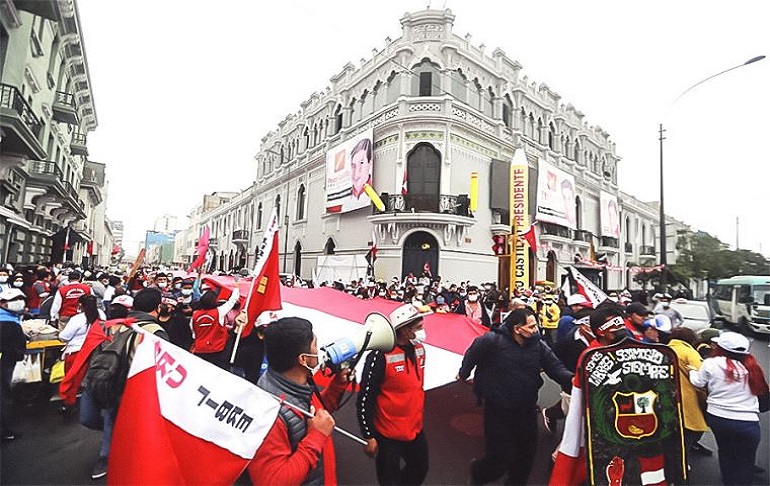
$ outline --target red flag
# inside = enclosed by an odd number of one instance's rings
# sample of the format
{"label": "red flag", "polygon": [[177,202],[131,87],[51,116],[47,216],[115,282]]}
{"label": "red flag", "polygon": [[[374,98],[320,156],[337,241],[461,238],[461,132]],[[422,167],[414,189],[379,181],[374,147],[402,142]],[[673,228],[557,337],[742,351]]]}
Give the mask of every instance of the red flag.
{"label": "red flag", "polygon": [[208,226],[205,226],[202,230],[201,236],[200,236],[196,250],[196,257],[189,268],[188,273],[201,266],[205,262],[209,247],[210,234],[210,230]]}
{"label": "red flag", "polygon": [[115,425],[109,458],[108,484],[233,484],[245,469],[276,420],[279,402],[260,388],[134,326],[142,335],[132,362]]}
{"label": "red flag", "polygon": [[534,254],[537,250],[537,240],[535,230],[535,224],[533,223],[530,227],[525,233],[520,233],[520,237],[526,240],[531,249]]}
{"label": "red flag", "polygon": [[248,315],[248,320],[242,332],[242,336],[248,336],[254,327],[257,319],[262,312],[282,309],[279,272],[279,261],[278,222],[277,213],[274,207],[268,224],[254,271],[255,275],[250,291],[246,299],[246,307]]}
{"label": "red flag", "polygon": [[408,169],[404,168],[402,183],[401,190],[401,194],[405,196],[408,192],[408,179],[407,170]]}
{"label": "red flag", "polygon": [[114,245],[111,253],[112,255],[116,255],[120,253],[121,249],[120,245]]}
{"label": "red flag", "polygon": [[377,245],[376,234],[374,230],[372,230],[372,245],[366,255],[366,259],[369,265],[373,266],[377,258],[377,252],[378,250]]}

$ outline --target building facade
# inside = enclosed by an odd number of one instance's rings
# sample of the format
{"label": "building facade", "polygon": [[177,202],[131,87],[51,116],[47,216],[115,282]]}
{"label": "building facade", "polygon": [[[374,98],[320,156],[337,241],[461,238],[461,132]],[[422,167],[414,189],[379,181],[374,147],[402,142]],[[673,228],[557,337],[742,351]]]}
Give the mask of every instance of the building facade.
{"label": "building facade", "polygon": [[[382,279],[427,271],[448,280],[499,281],[505,288],[511,272],[510,258],[493,253],[493,236],[515,231],[522,232],[535,220],[538,242],[536,253],[524,245],[514,266],[520,279],[532,285],[538,280],[559,281],[567,265],[579,266],[607,289],[628,286],[627,264],[655,260],[653,228],[657,227],[655,209],[619,192],[617,181],[618,155],[609,134],[597,125],[589,125],[582,112],[562,100],[556,91],[521,74],[522,66],[498,48],[487,54],[485,47],[473,45],[470,35],[460,37],[452,32],[454,17],[450,10],[427,10],[403,16],[401,38],[390,40],[358,66],[348,64],[330,79],[330,86],[300,103],[300,110],[280,121],[275,129],[264,136],[256,158],[256,183],[223,205],[200,215],[200,226],[210,225],[217,247],[217,269],[228,270],[252,264],[272,209],[276,207],[281,227],[279,238],[283,271],[307,278],[332,254],[338,265],[350,264],[376,244],[375,276]],[[343,159],[355,157],[349,146],[361,138],[371,138],[372,166],[368,183],[383,201],[382,211],[370,203],[353,210],[347,205],[356,188],[335,192],[340,180],[333,175],[345,169]],[[516,151],[525,154],[520,182],[511,176],[510,163]],[[625,216],[634,231],[632,241],[622,223]],[[478,191],[471,187],[473,178],[478,181]],[[601,261],[604,268],[596,269],[595,260]],[[335,206],[333,200],[347,201]]]}
{"label": "building facade", "polygon": [[94,253],[95,236],[104,226],[103,206],[106,199],[104,165],[88,162],[87,135],[98,126],[77,8],[75,0],[3,0],[0,6],[0,60],[2,64],[0,115],[0,236],[0,260],[11,263],[47,263],[65,260],[82,263]]}

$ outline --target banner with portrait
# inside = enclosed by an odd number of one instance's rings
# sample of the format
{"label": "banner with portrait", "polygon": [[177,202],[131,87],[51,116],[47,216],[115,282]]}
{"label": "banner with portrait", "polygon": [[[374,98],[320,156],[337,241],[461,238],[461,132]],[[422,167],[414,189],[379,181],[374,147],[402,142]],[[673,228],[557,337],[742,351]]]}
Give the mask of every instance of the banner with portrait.
{"label": "banner with portrait", "polygon": [[620,238],[620,215],[618,203],[616,195],[601,191],[600,194],[600,209],[601,231],[601,236],[611,237],[618,239]]}
{"label": "banner with portrait", "polygon": [[325,207],[327,213],[343,213],[370,206],[372,202],[365,190],[366,185],[372,185],[373,163],[373,130],[371,128],[339,144],[327,152],[326,157],[325,188]]}
{"label": "banner with portrait", "polygon": [[539,162],[536,219],[539,221],[553,223],[576,230],[575,182],[574,176],[542,160]]}

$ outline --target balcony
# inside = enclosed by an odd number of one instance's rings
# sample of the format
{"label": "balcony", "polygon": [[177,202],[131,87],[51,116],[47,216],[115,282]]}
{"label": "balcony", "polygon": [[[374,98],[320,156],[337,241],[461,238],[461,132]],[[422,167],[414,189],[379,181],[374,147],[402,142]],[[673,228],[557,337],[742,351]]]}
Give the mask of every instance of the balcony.
{"label": "balcony", "polygon": [[656,251],[654,246],[652,245],[642,245],[640,248],[640,255],[643,256],[650,256],[655,257],[656,255]]}
{"label": "balcony", "polygon": [[71,153],[74,155],[88,156],[88,151],[86,145],[86,135],[81,133],[77,132],[73,134],[70,144]]}
{"label": "balcony", "polygon": [[629,242],[626,242],[624,245],[624,250],[626,254],[633,254],[633,244]]}
{"label": "balcony", "polygon": [[246,230],[234,230],[231,238],[232,242],[236,244],[243,243],[247,243],[249,238],[248,237],[248,231]]}
{"label": "balcony", "polygon": [[77,125],[78,123],[77,107],[76,107],[74,95],[65,92],[57,91],[55,94],[54,102],[52,107],[54,120],[72,125]]}
{"label": "balcony", "polygon": [[15,7],[19,10],[28,12],[32,14],[40,16],[52,21],[59,21],[61,18],[58,7],[58,2],[49,0],[15,0],[14,3]]}
{"label": "balcony", "polygon": [[0,84],[0,127],[2,127],[3,135],[0,145],[0,152],[7,154],[18,154],[30,159],[44,159],[46,155],[45,151],[39,140],[43,125],[42,121],[36,116],[17,88],[6,84]]}
{"label": "balcony", "polygon": [[543,222],[539,222],[538,225],[540,232],[541,236],[562,238],[568,240],[572,239],[572,229],[556,224]]}
{"label": "balcony", "polygon": [[578,229],[574,231],[574,235],[573,239],[580,242],[591,243],[593,235],[590,231]]}
{"label": "balcony", "polygon": [[[468,217],[472,217],[469,208],[470,200],[467,195],[409,194],[404,195],[383,193],[382,198],[385,208],[384,212],[401,213],[437,213]],[[373,214],[382,214],[375,208],[373,208]]]}
{"label": "balcony", "polygon": [[619,248],[619,242],[617,238],[611,237],[602,236],[601,238],[600,247],[616,249]]}
{"label": "balcony", "polygon": [[[31,160],[27,162],[26,169],[29,175],[29,182],[34,183],[36,182],[44,184],[46,186],[51,186],[58,185],[63,189],[62,181],[63,177],[63,173],[56,163],[52,161],[40,160]],[[62,189],[62,195],[64,195],[64,191]]]}

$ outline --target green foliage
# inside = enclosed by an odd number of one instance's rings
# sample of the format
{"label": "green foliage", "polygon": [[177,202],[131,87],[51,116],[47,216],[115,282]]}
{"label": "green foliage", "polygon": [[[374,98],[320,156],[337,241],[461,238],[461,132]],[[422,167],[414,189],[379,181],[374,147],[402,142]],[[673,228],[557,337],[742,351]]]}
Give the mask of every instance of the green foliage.
{"label": "green foliage", "polygon": [[681,234],[676,245],[680,252],[676,265],[671,269],[677,276],[685,280],[704,278],[710,280],[730,277],[736,275],[766,275],[770,273],[770,262],[758,253],[747,250],[731,250],[723,243],[716,238],[704,232]]}

